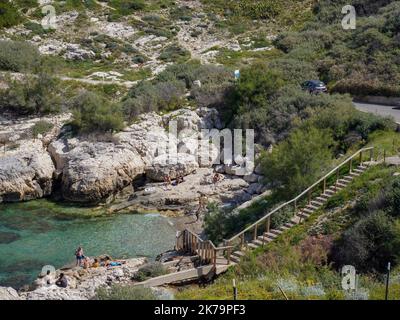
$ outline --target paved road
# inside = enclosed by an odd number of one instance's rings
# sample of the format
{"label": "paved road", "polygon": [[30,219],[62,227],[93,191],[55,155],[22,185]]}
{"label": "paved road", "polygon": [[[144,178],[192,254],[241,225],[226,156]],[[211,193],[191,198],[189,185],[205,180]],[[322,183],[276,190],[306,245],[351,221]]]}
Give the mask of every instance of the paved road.
{"label": "paved road", "polygon": [[381,115],[382,116],[392,116],[395,120],[396,122],[400,124],[400,107],[371,104],[361,103],[354,103],[355,107],[359,110],[365,112],[367,112]]}

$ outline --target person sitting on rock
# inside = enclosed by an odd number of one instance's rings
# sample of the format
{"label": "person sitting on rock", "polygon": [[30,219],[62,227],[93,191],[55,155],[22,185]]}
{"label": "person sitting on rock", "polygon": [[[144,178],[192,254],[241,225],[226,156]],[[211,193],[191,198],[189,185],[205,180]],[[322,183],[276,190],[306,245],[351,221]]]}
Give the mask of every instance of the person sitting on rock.
{"label": "person sitting on rock", "polygon": [[65,273],[61,273],[58,280],[57,280],[55,284],[59,287],[63,288],[67,288],[68,284],[68,281],[65,275],[63,274]]}
{"label": "person sitting on rock", "polygon": [[96,268],[100,267],[100,264],[97,258],[95,258],[93,264],[91,266],[92,268]]}
{"label": "person sitting on rock", "polygon": [[88,269],[90,266],[90,259],[87,257],[85,257],[83,261],[83,267],[84,269]]}
{"label": "person sitting on rock", "polygon": [[179,184],[184,182],[184,178],[182,173],[178,173],[176,179],[176,185],[180,185]]}
{"label": "person sitting on rock", "polygon": [[213,177],[213,184],[216,184],[221,181],[221,175],[219,173],[215,173]]}
{"label": "person sitting on rock", "polygon": [[172,184],[171,177],[169,175],[165,175],[167,176],[164,176],[165,190],[169,190],[170,188],[171,182]]}

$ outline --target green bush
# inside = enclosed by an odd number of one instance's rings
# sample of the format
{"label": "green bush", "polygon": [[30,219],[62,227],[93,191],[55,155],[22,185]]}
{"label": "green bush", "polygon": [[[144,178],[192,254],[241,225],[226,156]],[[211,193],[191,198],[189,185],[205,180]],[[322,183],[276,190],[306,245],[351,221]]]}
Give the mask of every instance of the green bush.
{"label": "green bush", "polygon": [[58,81],[47,74],[41,74],[37,76],[26,76],[21,80],[10,81],[9,86],[1,96],[0,94],[0,110],[7,110],[20,115],[57,113],[61,110],[61,101],[60,96],[58,93]]}
{"label": "green bush", "polygon": [[39,120],[41,121],[36,122],[34,126],[32,128],[32,135],[35,139],[40,133],[42,135],[47,133],[48,132],[54,127],[52,123],[43,120]]}
{"label": "green bush", "polygon": [[157,300],[152,290],[149,288],[125,285],[118,285],[114,284],[109,289],[102,287],[96,290],[96,300]]}
{"label": "green bush", "polygon": [[159,111],[165,111],[172,110],[179,106],[184,92],[184,83],[177,81],[171,81],[169,82],[157,82],[153,84],[149,82],[142,82],[130,91],[123,101],[122,106],[123,111],[127,119],[132,122],[138,115],[146,112]]}
{"label": "green bush", "polygon": [[11,71],[16,72],[31,71],[35,71],[40,65],[41,60],[39,51],[32,45],[26,42],[8,41],[0,40],[0,70]]}
{"label": "green bush", "polygon": [[150,263],[140,268],[134,277],[134,280],[141,282],[151,278],[160,276],[166,274],[167,272],[166,268],[160,263],[156,262],[152,263]]}
{"label": "green bush", "polygon": [[0,29],[4,28],[8,28],[18,24],[22,21],[22,19],[18,11],[17,7],[16,7],[11,3],[7,1],[4,1],[0,3]]}
{"label": "green bush", "polygon": [[118,104],[110,102],[103,97],[93,92],[87,91],[83,91],[70,101],[70,107],[73,113],[73,119],[72,124],[76,130],[83,133],[98,132],[113,132],[121,130],[124,126],[122,113]]}
{"label": "green bush", "polygon": [[189,51],[183,48],[176,44],[172,44],[163,49],[159,57],[162,61],[167,62],[184,62],[190,59],[191,56]]}
{"label": "green bush", "polygon": [[271,154],[265,154],[261,160],[261,164],[266,180],[272,182],[277,193],[284,199],[290,199],[297,194],[304,190],[318,178],[330,164],[332,160],[332,153],[331,148],[333,144],[332,136],[327,131],[309,127],[294,130],[287,139],[278,145]]}
{"label": "green bush", "polygon": [[382,211],[377,211],[361,219],[352,227],[344,232],[342,236],[335,244],[331,254],[331,259],[338,268],[344,265],[353,265],[358,270],[362,272],[384,272],[388,262],[392,262],[393,265],[397,263],[399,255],[400,245],[400,235],[399,222],[395,225],[390,217]]}
{"label": "green bush", "polygon": [[146,8],[146,2],[143,0],[110,0],[110,5],[117,9],[117,12],[122,15],[128,15],[134,13],[134,11],[142,10]]}

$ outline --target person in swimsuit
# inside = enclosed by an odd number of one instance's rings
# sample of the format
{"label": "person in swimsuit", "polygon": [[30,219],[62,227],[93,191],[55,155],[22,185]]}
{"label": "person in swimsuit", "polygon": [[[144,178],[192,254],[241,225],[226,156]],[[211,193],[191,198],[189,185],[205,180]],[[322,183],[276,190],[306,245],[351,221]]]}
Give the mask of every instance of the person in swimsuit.
{"label": "person in swimsuit", "polygon": [[85,257],[84,256],[83,248],[80,246],[79,246],[75,253],[76,259],[76,266],[81,266],[82,262]]}

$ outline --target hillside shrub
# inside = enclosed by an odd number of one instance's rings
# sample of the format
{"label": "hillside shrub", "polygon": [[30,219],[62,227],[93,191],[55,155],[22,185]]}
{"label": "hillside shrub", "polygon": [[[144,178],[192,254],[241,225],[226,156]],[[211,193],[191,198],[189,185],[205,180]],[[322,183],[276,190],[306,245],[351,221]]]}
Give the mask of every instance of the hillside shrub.
{"label": "hillside shrub", "polygon": [[120,130],[124,127],[123,118],[119,104],[110,102],[103,97],[96,93],[88,91],[83,91],[73,98],[71,100],[69,104],[73,114],[72,126],[78,131],[83,133],[98,132],[115,132]]}
{"label": "hillside shrub", "polygon": [[40,62],[41,60],[39,52],[34,46],[26,42],[11,41],[5,40],[0,40],[0,70],[19,72],[33,71],[40,66]]}
{"label": "hillside shrub", "polygon": [[275,188],[276,192],[280,194],[283,199],[289,199],[304,190],[315,181],[318,177],[322,175],[324,169],[330,165],[332,158],[332,153],[333,139],[329,132],[311,127],[309,128],[303,128],[294,130],[287,139],[279,144],[271,154],[266,154],[262,157],[261,164],[266,180],[272,182]]}
{"label": "hillside shrub", "polygon": [[400,244],[400,235],[399,222],[395,225],[390,217],[382,211],[376,211],[359,220],[356,224],[348,229],[334,245],[331,255],[331,259],[339,269],[342,265],[353,265],[358,270],[362,272],[384,272],[388,262],[397,263],[399,254]]}
{"label": "hillside shrub", "polygon": [[0,29],[4,28],[8,28],[13,26],[16,25],[22,21],[22,19],[18,11],[17,7],[11,3],[7,1],[2,1],[0,4]]}
{"label": "hillside shrub", "polygon": [[167,271],[165,268],[162,264],[158,262],[153,262],[155,263],[150,263],[140,268],[134,277],[134,280],[141,282],[146,280],[150,278],[157,277],[163,275],[167,273]]}
{"label": "hillside shrub", "polygon": [[32,128],[32,135],[35,139],[39,134],[41,135],[45,134],[51,130],[54,127],[53,124],[44,120],[39,120],[41,121],[36,122],[34,126]]}
{"label": "hillside shrub", "polygon": [[55,113],[61,111],[61,101],[60,96],[58,93],[58,81],[47,74],[41,74],[37,76],[25,76],[23,79],[19,80],[10,81],[9,88],[5,90],[3,94],[0,97],[0,110],[7,110],[19,115],[42,114]]}

